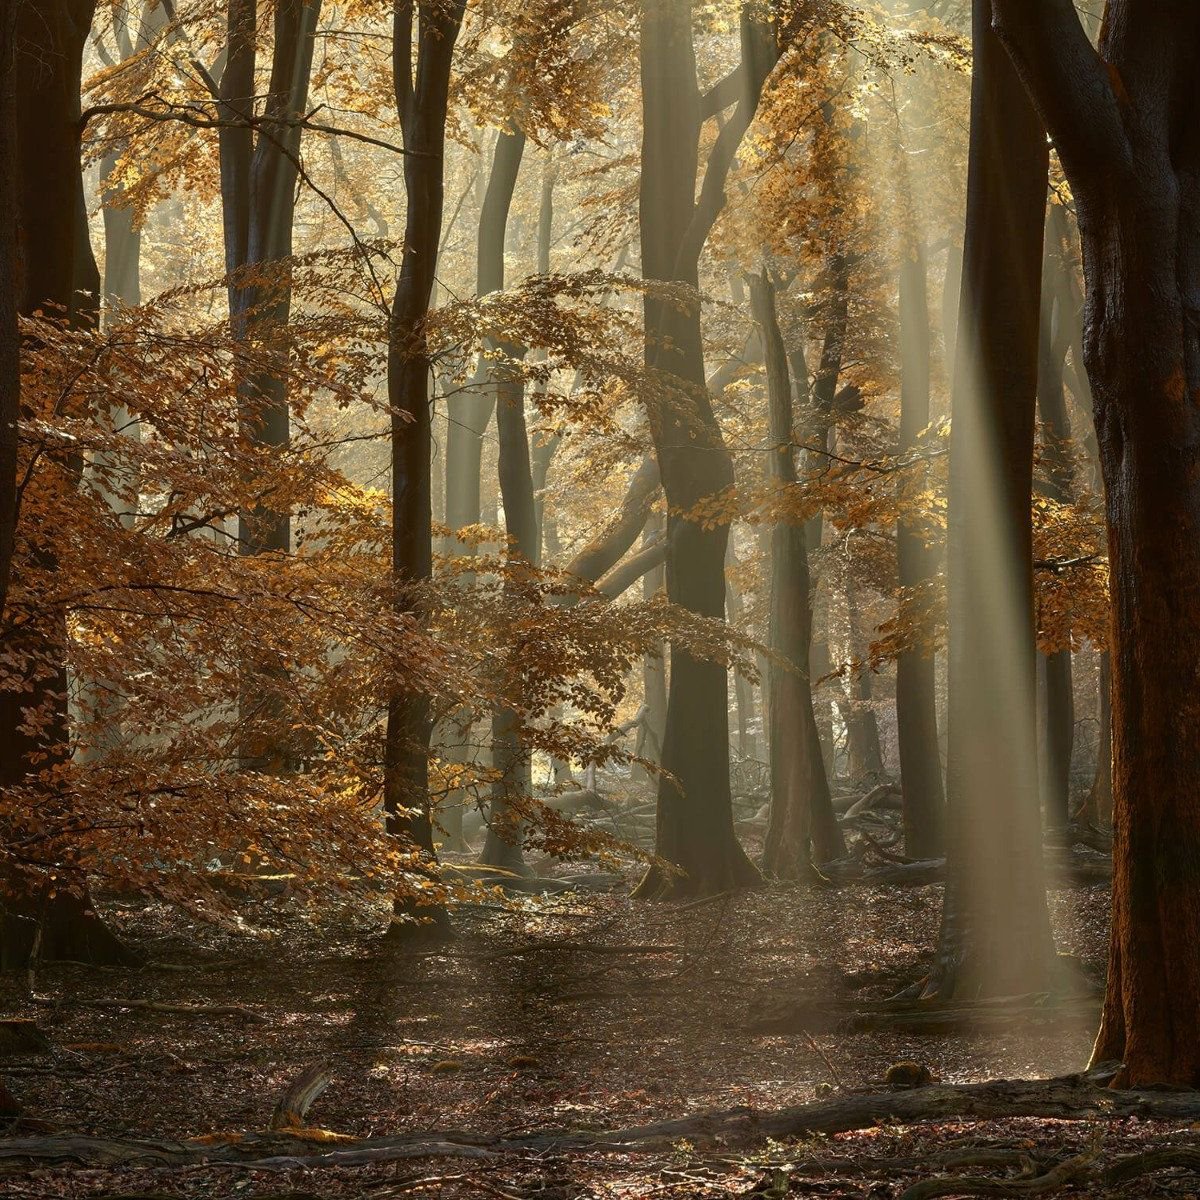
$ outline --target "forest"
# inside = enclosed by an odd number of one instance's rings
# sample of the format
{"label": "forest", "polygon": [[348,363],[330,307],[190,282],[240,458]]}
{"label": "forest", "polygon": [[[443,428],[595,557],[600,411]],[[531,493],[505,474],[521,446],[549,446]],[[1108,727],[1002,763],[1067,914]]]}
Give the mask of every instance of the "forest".
{"label": "forest", "polygon": [[466,1200],[1195,1196],[1200,1189],[1200,4],[1180,0],[0,0],[0,1194],[18,1200]]}

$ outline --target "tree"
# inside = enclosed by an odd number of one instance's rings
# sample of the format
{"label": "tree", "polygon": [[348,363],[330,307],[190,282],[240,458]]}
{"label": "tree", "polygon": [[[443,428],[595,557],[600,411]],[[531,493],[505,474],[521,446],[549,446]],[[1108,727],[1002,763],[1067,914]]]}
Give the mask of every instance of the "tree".
{"label": "tree", "polygon": [[954,382],[948,530],[949,677],[947,881],[937,958],[923,994],[940,996],[1013,995],[1048,990],[1054,981],[1055,959],[1043,879],[1036,762],[1031,497],[1037,378],[1039,302],[1048,158],[1043,126],[992,27],[989,0],[977,0],[974,8],[971,130],[962,290]]}
{"label": "tree", "polygon": [[[735,113],[722,127],[710,153],[698,197],[699,142],[706,111],[698,80],[689,0],[647,0],[641,22],[643,129],[640,217],[643,277],[698,290],[698,259],[723,202],[726,177],[778,54],[777,29],[749,5],[743,8],[740,24],[742,58],[731,100],[723,93],[711,102],[723,109],[736,99]],[[725,614],[724,564],[729,525],[720,520],[709,526],[690,515],[699,503],[712,500],[733,485],[733,470],[706,387],[698,298],[681,301],[650,291],[644,302],[647,364],[672,390],[648,414],[667,505],[667,597],[692,612],[720,620]],[[656,844],[659,855],[683,871],[671,878],[652,867],[638,888],[639,896],[718,892],[755,883],[757,875],[734,834],[729,779],[727,672],[721,664],[701,660],[676,643],[671,649],[670,678],[659,787]]]}
{"label": "tree", "polygon": [[[18,5],[12,43],[12,94],[15,98],[16,153],[13,159],[17,240],[16,307],[22,316],[40,315],[73,328],[94,329],[98,319],[99,278],[88,235],[80,162],[80,90],[83,50],[93,16],[94,0],[55,0],[43,6]],[[0,788],[31,788],[45,794],[48,809],[59,803],[54,775],[70,756],[66,659],[68,631],[64,612],[44,612],[7,638],[6,652],[25,668],[21,676],[0,695]],[[0,935],[0,966],[23,966],[36,945],[41,957],[128,964],[137,960],[109,931],[93,910],[86,882],[78,873],[59,884],[10,868],[5,871],[5,897]],[[54,486],[63,501],[77,485],[81,464],[76,456],[60,450],[54,457]],[[29,555],[42,570],[54,571],[53,554],[35,541]]]}
{"label": "tree", "polygon": [[[404,176],[408,205],[400,271],[388,321],[388,395],[390,411],[392,496],[391,578],[397,610],[420,617],[419,589],[432,578],[430,354],[426,324],[434,283],[444,204],[444,146],[453,51],[462,22],[465,0],[446,5],[432,0],[396,0],[393,22],[394,95],[405,149]],[[428,695],[404,691],[388,698],[385,755],[384,795],[389,833],[410,838],[421,854],[431,859],[434,851],[429,792],[429,746],[432,727]],[[396,902],[399,912],[444,930],[448,920],[444,908]]]}
{"label": "tree", "polygon": [[[763,858],[764,871],[778,878],[801,878],[815,842],[819,850],[841,840],[833,816],[828,783],[814,711],[809,666],[812,615],[810,578],[804,524],[777,520],[771,531],[770,647],[777,657],[768,667],[770,742],[771,804]],[[750,278],[751,303],[761,330],[767,375],[770,457],[767,464],[771,479],[784,489],[797,482],[791,390],[787,356],[776,313],[774,285],[766,272]],[[822,817],[833,824],[833,830],[819,830]]]}
{"label": "tree", "polygon": [[[259,38],[257,0],[229,0],[225,67],[216,97],[222,122],[219,132],[222,206],[231,329],[235,337],[271,348],[265,367],[246,376],[241,383],[243,431],[249,443],[268,451],[257,483],[259,499],[238,514],[238,550],[246,556],[291,552],[291,515],[267,502],[276,485],[270,469],[270,452],[290,445],[287,357],[287,329],[292,301],[290,280],[296,186],[300,173],[301,118],[306,106],[320,0],[275,0],[271,70],[261,115],[256,114],[256,47]],[[240,757],[247,768],[277,772],[294,766],[295,754],[278,724],[282,705],[276,693],[286,680],[286,672],[275,662],[249,664],[241,705],[245,716]]]}
{"label": "tree", "polygon": [[1105,1005],[1093,1059],[1123,1061],[1117,1084],[1200,1084],[1200,1051],[1190,1018],[1200,997],[1200,900],[1193,883],[1194,864],[1200,857],[1200,757],[1193,679],[1200,668],[1200,642],[1190,606],[1200,587],[1200,484],[1193,467],[1198,424],[1193,401],[1200,391],[1200,334],[1195,319],[1195,282],[1200,250],[1195,218],[1200,194],[1200,130],[1195,119],[1200,73],[1200,13],[1182,0],[1149,6],[1114,0],[1108,3],[1098,50],[1092,47],[1070,0],[994,0],[990,13],[1049,131],[1074,195],[1079,217],[1086,290],[1084,354],[1094,399],[1095,422],[1105,484],[1112,599],[1111,637],[1114,841],[1113,917]]}
{"label": "tree", "polygon": [[17,514],[18,424],[20,413],[20,340],[17,309],[18,243],[15,176],[17,157],[17,96],[18,76],[15,51],[16,5],[8,5],[0,15],[0,617],[4,612],[12,566]]}
{"label": "tree", "polygon": [[[896,705],[906,853],[911,858],[931,858],[941,853],[945,800],[937,728],[935,662],[927,645],[905,649],[896,660]],[[901,411],[899,437],[901,455],[919,453],[919,436],[930,421],[930,350],[926,254],[923,240],[911,236],[902,250],[899,285],[901,373]],[[920,530],[903,517],[897,524],[897,552],[900,588],[918,590],[929,586],[935,573],[934,553]],[[928,472],[919,470],[918,487],[927,481]]]}

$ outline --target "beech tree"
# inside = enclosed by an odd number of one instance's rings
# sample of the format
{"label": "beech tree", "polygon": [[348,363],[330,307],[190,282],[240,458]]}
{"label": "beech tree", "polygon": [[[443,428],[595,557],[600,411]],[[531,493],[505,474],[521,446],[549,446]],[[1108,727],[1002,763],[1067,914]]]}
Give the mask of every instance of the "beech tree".
{"label": "beech tree", "polygon": [[1192,461],[1196,436],[1193,403],[1200,390],[1200,341],[1195,320],[1196,208],[1200,185],[1200,135],[1195,118],[1200,62],[1200,19],[1193,5],[1177,0],[1151,7],[1109,0],[1097,51],[1069,0],[994,0],[989,13],[1051,135],[1077,204],[1086,285],[1084,355],[1091,384],[1106,497],[1111,583],[1114,870],[1112,936],[1103,1018],[1093,1058],[1123,1062],[1117,1083],[1195,1085],[1200,1079],[1200,1051],[1190,1021],[1200,993],[1200,901],[1190,880],[1200,849],[1195,792],[1198,768],[1192,680],[1200,653],[1187,603],[1197,589],[1200,504]]}
{"label": "beech tree", "polygon": [[[813,707],[809,660],[811,636],[811,586],[804,524],[777,522],[771,533],[770,647],[780,657],[768,667],[770,737],[771,805],[762,865],[769,874],[782,878],[801,878],[814,839],[820,847],[828,844],[832,836],[828,830],[813,833],[813,825],[824,819],[832,822],[829,789]],[[774,285],[765,272],[750,279],[751,301],[762,332],[767,381],[771,451],[768,466],[771,478],[786,486],[796,482],[792,395],[786,351],[777,318]]]}
{"label": "beech tree", "polygon": [[1048,157],[1043,126],[992,27],[989,0],[974,4],[971,133],[962,287],[954,383],[948,519],[949,714],[947,775],[947,880],[939,945],[933,971],[922,987],[926,996],[1013,995],[1048,990],[1055,981],[1055,958],[1042,873],[1041,828],[1037,782],[1031,497],[1037,385],[1039,308]]}
{"label": "beech tree", "polygon": [[[16,153],[10,159],[16,238],[8,243],[16,252],[8,300],[23,317],[37,314],[85,331],[97,326],[100,284],[88,234],[81,171],[79,134],[82,57],[94,10],[93,0],[56,0],[35,10],[31,5],[18,5],[5,69],[7,95],[14,103]],[[0,695],[0,788],[30,787],[45,795],[47,806],[59,803],[55,773],[71,754],[67,700],[67,624],[64,613],[43,611],[12,640],[26,665],[26,680],[10,680]],[[138,959],[114,937],[93,910],[85,879],[75,876],[59,886],[18,869],[5,871],[6,892],[0,934],[0,966],[23,966],[36,944],[43,957],[126,964]],[[59,449],[54,461],[54,487],[61,504],[78,484],[81,463],[76,455]],[[53,552],[35,537],[30,556],[43,570],[54,571]],[[19,402],[10,378],[5,397],[10,420],[19,416]],[[10,322],[6,338],[16,332]]]}
{"label": "beech tree", "polygon": [[[396,604],[401,613],[421,615],[420,587],[432,578],[430,351],[426,323],[434,285],[444,201],[444,147],[453,52],[463,17],[464,0],[449,4],[396,0],[393,22],[394,98],[403,139],[407,216],[399,275],[388,321],[388,397],[390,408],[392,500],[391,569]],[[432,727],[429,697],[421,692],[404,692],[388,697],[384,774],[384,799],[390,833],[407,836],[425,857],[434,853],[429,791],[429,746]],[[444,908],[396,900],[397,911],[443,930],[449,922]]]}
{"label": "beech tree", "polygon": [[[690,0],[648,0],[641,22],[643,130],[640,218],[643,276],[697,289],[699,256],[724,202],[726,177],[778,53],[777,28],[750,5],[743,9],[740,27],[742,57],[735,84],[723,94],[710,93],[713,116],[736,100],[736,111],[722,128],[711,151],[698,197],[699,139],[706,112],[698,84]],[[702,616],[723,618],[725,609],[724,565],[729,526],[720,520],[709,528],[691,515],[693,508],[733,485],[732,462],[722,440],[706,387],[698,298],[683,305],[648,293],[645,306],[648,366],[674,383],[673,394],[654,406],[649,421],[667,505],[666,593],[673,601]],[[640,895],[721,891],[754,883],[758,876],[734,835],[730,792],[726,671],[719,664],[697,660],[679,645],[672,648],[662,763],[665,772],[658,789],[657,853],[683,870],[677,878],[664,878],[653,868],[642,882]]]}

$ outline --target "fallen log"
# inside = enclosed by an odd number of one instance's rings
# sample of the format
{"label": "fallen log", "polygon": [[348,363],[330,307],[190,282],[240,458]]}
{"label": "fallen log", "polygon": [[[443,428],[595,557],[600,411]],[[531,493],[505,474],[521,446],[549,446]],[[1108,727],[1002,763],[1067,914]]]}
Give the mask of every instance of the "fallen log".
{"label": "fallen log", "polygon": [[[1003,1080],[961,1085],[935,1085],[907,1091],[841,1094],[826,1100],[768,1111],[740,1107],[609,1131],[552,1130],[490,1137],[452,1130],[363,1139],[353,1147],[297,1156],[295,1140],[267,1134],[201,1144],[159,1140],[72,1136],[0,1137],[0,1161],[76,1163],[87,1166],[129,1166],[137,1163],[188,1166],[218,1163],[260,1170],[274,1166],[333,1167],[420,1157],[491,1157],[498,1154],[549,1151],[650,1151],[682,1140],[742,1147],[768,1140],[847,1132],[881,1125],[900,1126],[946,1121],[980,1121],[1030,1118],[1088,1121],[1133,1118],[1182,1123],[1200,1119],[1200,1090],[1111,1090],[1078,1075],[1045,1080]],[[1158,1167],[1170,1165],[1158,1152],[1151,1152]]]}

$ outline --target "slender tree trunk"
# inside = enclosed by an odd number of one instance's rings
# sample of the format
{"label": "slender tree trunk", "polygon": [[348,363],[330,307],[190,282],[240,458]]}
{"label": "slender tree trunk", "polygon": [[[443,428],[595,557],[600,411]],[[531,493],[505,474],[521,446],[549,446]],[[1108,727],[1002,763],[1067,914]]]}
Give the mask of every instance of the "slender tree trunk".
{"label": "slender tree trunk", "polygon": [[[444,144],[452,57],[466,0],[440,6],[397,0],[394,10],[394,93],[407,155],[403,158],[407,211],[401,266],[389,321],[388,394],[391,408],[392,532],[392,579],[399,611],[422,615],[420,589],[432,576],[430,359],[425,324],[433,291],[444,202]],[[388,832],[411,842],[426,862],[434,857],[429,791],[428,761],[431,726],[429,697],[418,693],[399,693],[389,697],[385,749],[384,795]],[[396,915],[412,918],[434,933],[444,933],[449,922],[443,907],[397,900]],[[406,936],[412,924],[394,923],[396,936]],[[416,61],[413,65],[414,7],[416,12]]]}
{"label": "slender tree trunk", "polygon": [[[470,387],[447,401],[448,417],[446,460],[446,524],[454,531],[480,523],[483,438],[496,404],[495,389],[490,386],[486,362],[482,357]],[[505,238],[512,198],[525,147],[526,137],[518,128],[500,132],[480,213],[477,260],[477,295],[482,296],[503,289]]]}
{"label": "slender tree trunk", "polygon": [[[652,764],[661,764],[662,744],[666,720],[668,686],[665,647],[657,654],[647,655],[643,660],[643,699],[646,710],[644,729],[639,736],[638,754]],[[665,565],[660,565],[643,575],[643,598],[648,601],[659,595],[665,587]],[[643,533],[643,547],[652,540],[665,538],[665,517],[658,513],[651,512],[647,519]],[[646,783],[655,783],[655,777],[647,772]]]}
{"label": "slender tree trunk", "polygon": [[975,0],[971,135],[963,282],[953,402],[948,541],[950,630],[947,878],[940,943],[925,993],[942,997],[1023,994],[1048,990],[1054,982],[1055,957],[1044,887],[1036,764],[1031,508],[1042,240],[1048,164],[1045,131],[992,27],[989,0]]}
{"label": "slender tree trunk", "polygon": [[[919,648],[904,650],[897,659],[896,706],[906,855],[920,860],[939,856],[943,849],[944,793],[937,727],[935,661],[929,639],[921,636]],[[930,345],[925,244],[914,238],[900,268],[899,301],[902,379],[899,441],[901,457],[920,453],[920,435],[930,422]],[[930,588],[937,572],[933,552],[922,534],[903,514],[896,531],[900,587],[915,597]],[[923,468],[913,468],[913,490],[923,490],[929,472]]]}
{"label": "slender tree trunk", "polygon": [[[820,862],[844,854],[844,845],[833,811],[814,712],[809,673],[809,647],[811,639],[811,593],[804,525],[779,522],[771,533],[771,586],[769,642],[775,657],[768,667],[771,803],[762,868],[775,878],[802,878],[814,852]],[[761,330],[767,374],[770,454],[768,465],[771,478],[784,487],[796,484],[792,397],[787,358],[776,315],[774,287],[765,272],[750,279],[751,305]]]}
{"label": "slender tree trunk", "polygon": [[[809,449],[805,456],[805,468],[810,472],[824,469],[828,463],[821,451],[828,450],[835,435],[834,404],[841,372],[849,319],[850,260],[842,249],[835,247],[829,255],[827,265],[830,282],[830,291],[825,314],[825,328],[820,359],[809,397],[803,438]],[[817,721],[827,776],[831,778],[836,774],[837,751],[833,723],[833,701],[828,688],[818,682],[832,672],[832,656],[829,645],[828,620],[821,622],[822,606],[819,595],[821,580],[817,560],[824,538],[824,512],[819,510],[807,523],[806,536],[812,595],[810,602],[813,619],[810,628],[810,677],[816,686]],[[795,351],[802,364],[804,360],[802,349]]]}
{"label": "slender tree trunk", "polygon": [[[1065,394],[1064,365],[1069,346],[1072,323],[1066,311],[1067,290],[1061,284],[1061,274],[1068,268],[1061,260],[1065,214],[1061,206],[1053,204],[1048,215],[1044,273],[1043,277],[1038,399],[1044,434],[1044,453],[1047,470],[1047,493],[1050,499],[1065,505],[1071,503],[1074,483],[1070,445],[1071,429]],[[1043,803],[1047,828],[1063,828],[1069,822],[1070,777],[1075,725],[1072,651],[1067,647],[1045,656],[1045,699]]]}
{"label": "slender tree trunk", "polygon": [[845,570],[844,581],[848,618],[849,644],[852,658],[863,665],[853,672],[849,681],[849,702],[845,712],[850,778],[860,781],[880,780],[884,773],[882,750],[877,720],[873,702],[873,685],[871,668],[866,662],[866,638],[861,635],[861,619],[853,582]]}
{"label": "slender tree trunk", "polygon": [[[316,27],[322,0],[280,0],[275,4],[271,72],[257,140],[248,124],[255,116],[257,0],[229,0],[227,15],[227,59],[221,82],[219,110],[229,124],[219,131],[223,219],[231,330],[238,342],[271,353],[271,367],[242,373],[238,387],[240,424],[246,442],[272,456],[291,444],[287,376],[287,331],[291,302],[290,260],[301,131],[286,122],[302,115],[306,107]],[[282,727],[286,673],[278,662],[247,663],[239,701],[241,734],[238,754],[243,768],[276,773],[295,767],[295,754]],[[276,510],[264,499],[249,499],[238,514],[238,548],[241,555],[288,554],[291,548],[290,514]],[[252,496],[259,488],[258,476],[245,480]]]}
{"label": "slender tree trunk", "polygon": [[1098,729],[1095,773],[1088,799],[1088,811],[1093,820],[1102,825],[1111,824],[1113,815],[1112,775],[1113,753],[1113,738],[1111,692],[1111,672],[1109,651],[1105,650],[1099,653],[1098,714]]}

